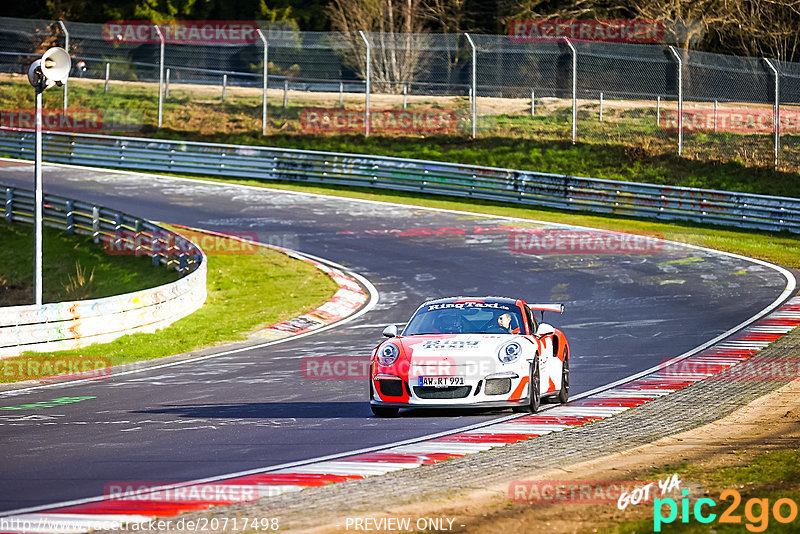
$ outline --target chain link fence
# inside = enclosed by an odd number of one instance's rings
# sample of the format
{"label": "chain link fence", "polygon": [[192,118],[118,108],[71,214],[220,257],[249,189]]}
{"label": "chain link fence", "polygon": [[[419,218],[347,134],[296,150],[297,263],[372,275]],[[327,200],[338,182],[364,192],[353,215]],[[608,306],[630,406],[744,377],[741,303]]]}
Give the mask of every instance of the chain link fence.
{"label": "chain link fence", "polygon": [[[16,92],[1,105],[0,121],[4,127],[25,127],[23,108],[29,91],[23,78],[31,62],[50,46],[67,46],[74,63],[69,84],[63,90],[46,92],[46,108],[96,111],[102,120],[93,124],[95,130],[113,133],[151,133],[159,128],[208,134],[296,133],[386,135],[407,134],[522,137],[554,142],[613,143],[649,155],[680,153],[700,160],[731,161],[792,171],[800,170],[800,65],[762,58],[734,57],[656,45],[569,41],[522,43],[503,35],[342,33],[301,32],[266,22],[248,40],[187,42],[165,36],[166,29],[149,26],[134,40],[123,26],[24,19],[0,18],[0,79]],[[66,119],[61,130],[76,126]]]}

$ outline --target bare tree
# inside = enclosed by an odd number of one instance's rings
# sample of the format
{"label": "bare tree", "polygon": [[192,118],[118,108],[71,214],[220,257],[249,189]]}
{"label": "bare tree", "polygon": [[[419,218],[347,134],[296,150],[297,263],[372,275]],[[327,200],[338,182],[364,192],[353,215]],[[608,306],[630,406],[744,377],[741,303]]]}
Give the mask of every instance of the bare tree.
{"label": "bare tree", "polygon": [[470,15],[467,9],[468,0],[428,0],[424,3],[423,10],[424,16],[435,29],[440,29],[444,33],[455,33],[457,34],[469,31],[468,22]]}
{"label": "bare tree", "polygon": [[346,63],[363,77],[365,77],[364,45],[358,31],[373,32],[368,35],[372,45],[372,59],[371,64],[373,80],[387,92],[400,92],[403,83],[413,81],[424,66],[425,53],[429,46],[429,37],[425,25],[424,10],[421,0],[333,0],[326,9],[334,29],[340,31],[354,52],[345,56]]}
{"label": "bare tree", "polygon": [[563,19],[567,20],[613,18],[625,18],[631,15],[631,6],[626,4],[624,0],[620,1],[610,0],[573,0],[550,2],[543,0],[500,0],[499,5],[503,22],[507,25],[517,19]]}
{"label": "bare tree", "polygon": [[721,41],[734,48],[734,52],[753,56],[772,57],[785,61],[796,61],[800,55],[800,0],[738,0],[729,2],[729,8],[732,13],[732,21],[715,30]]}
{"label": "bare tree", "polygon": [[741,0],[646,0],[634,6],[635,15],[642,18],[661,21],[665,26],[665,38],[671,38],[681,48],[685,51],[699,43],[710,29],[721,27],[734,21],[734,16],[728,4]]}

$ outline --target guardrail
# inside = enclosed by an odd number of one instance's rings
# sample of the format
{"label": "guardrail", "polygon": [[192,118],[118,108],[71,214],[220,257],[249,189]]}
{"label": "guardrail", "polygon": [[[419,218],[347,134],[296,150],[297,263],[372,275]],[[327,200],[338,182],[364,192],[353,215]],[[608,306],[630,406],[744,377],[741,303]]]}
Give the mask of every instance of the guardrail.
{"label": "guardrail", "polygon": [[[123,335],[140,332],[151,332],[166,326],[198,309],[206,300],[206,257],[191,241],[165,228],[142,219],[111,209],[54,195],[44,195],[43,223],[73,233],[91,235],[96,242],[102,241],[111,252],[151,256],[153,264],[175,269],[184,276],[177,281],[150,289],[99,299],[0,308],[0,358],[15,356],[24,351],[63,350],[112,340]],[[5,192],[5,204],[0,214],[9,222],[33,223],[34,213],[34,192],[0,185]]]}
{"label": "guardrail", "polygon": [[[44,136],[43,149],[47,161],[134,170],[181,173],[369,187],[526,204],[562,209],[672,220],[682,220],[752,229],[800,233],[800,199],[579,177],[499,168],[378,156],[283,149],[241,145],[232,145],[51,132]],[[33,159],[34,150],[33,132],[3,129],[0,133],[0,153],[23,159]]]}

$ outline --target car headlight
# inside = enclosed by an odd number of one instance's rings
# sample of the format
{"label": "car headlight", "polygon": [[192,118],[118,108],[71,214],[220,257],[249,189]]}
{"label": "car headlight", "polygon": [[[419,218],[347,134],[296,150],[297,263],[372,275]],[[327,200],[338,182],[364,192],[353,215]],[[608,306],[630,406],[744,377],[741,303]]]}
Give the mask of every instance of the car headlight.
{"label": "car headlight", "polygon": [[399,349],[395,344],[391,343],[384,343],[378,350],[377,356],[378,362],[382,365],[387,366],[392,365],[396,361],[399,356]]}
{"label": "car headlight", "polygon": [[520,345],[516,342],[512,342],[502,346],[499,350],[498,357],[501,363],[510,363],[516,360],[519,356],[522,350]]}

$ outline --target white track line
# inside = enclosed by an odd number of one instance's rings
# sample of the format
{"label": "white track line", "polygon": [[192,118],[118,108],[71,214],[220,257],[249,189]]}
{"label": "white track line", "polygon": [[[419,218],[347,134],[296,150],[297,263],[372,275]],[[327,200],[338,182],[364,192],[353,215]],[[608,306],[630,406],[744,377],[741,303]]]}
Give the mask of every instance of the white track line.
{"label": "white track line", "polygon": [[[455,452],[456,447],[462,451],[476,452],[493,448],[503,444],[497,443],[484,444],[451,442],[420,443],[434,438],[463,432],[523,417],[525,414],[514,414],[478,424],[392,444],[378,446],[261,469],[257,469],[187,482],[180,485],[188,485],[222,480],[254,474],[259,474],[369,452],[408,452],[412,453],[433,452]],[[661,239],[662,241],[676,246],[739,259],[760,265],[776,271],[786,278],[787,283],[780,295],[764,309],[711,340],[666,362],[573,397],[572,401],[581,399],[643,377],[668,365],[679,362],[715,344],[768,314],[787,300],[795,291],[797,282],[793,274],[785,268],[757,259],[689,244],[675,242]],[[217,185],[260,191],[268,190],[281,193],[317,197],[336,200],[346,199],[355,202],[403,207],[408,208],[409,204],[379,201],[238,184],[173,176],[73,165],[48,163],[48,165],[154,178],[192,182],[196,184]],[[599,231],[589,227],[459,210],[413,206],[418,209],[444,213],[482,216],[489,219],[541,224],[554,227],[581,229]],[[555,411],[552,416],[608,416],[627,411],[630,407],[576,407],[556,406],[552,408],[544,408],[540,413]],[[247,351],[299,338],[341,325],[367,312],[364,308],[354,316],[324,328],[293,337],[213,355],[153,367],[146,369],[129,371],[125,374],[203,360],[223,355]],[[102,501],[105,497],[95,497],[0,513],[0,518],[8,515]],[[786,312],[780,317],[793,318],[800,317],[800,312]],[[332,262],[325,262],[346,271],[343,267]],[[350,273],[361,280],[367,281],[355,273]],[[304,254],[313,259],[318,259],[313,256]]]}

